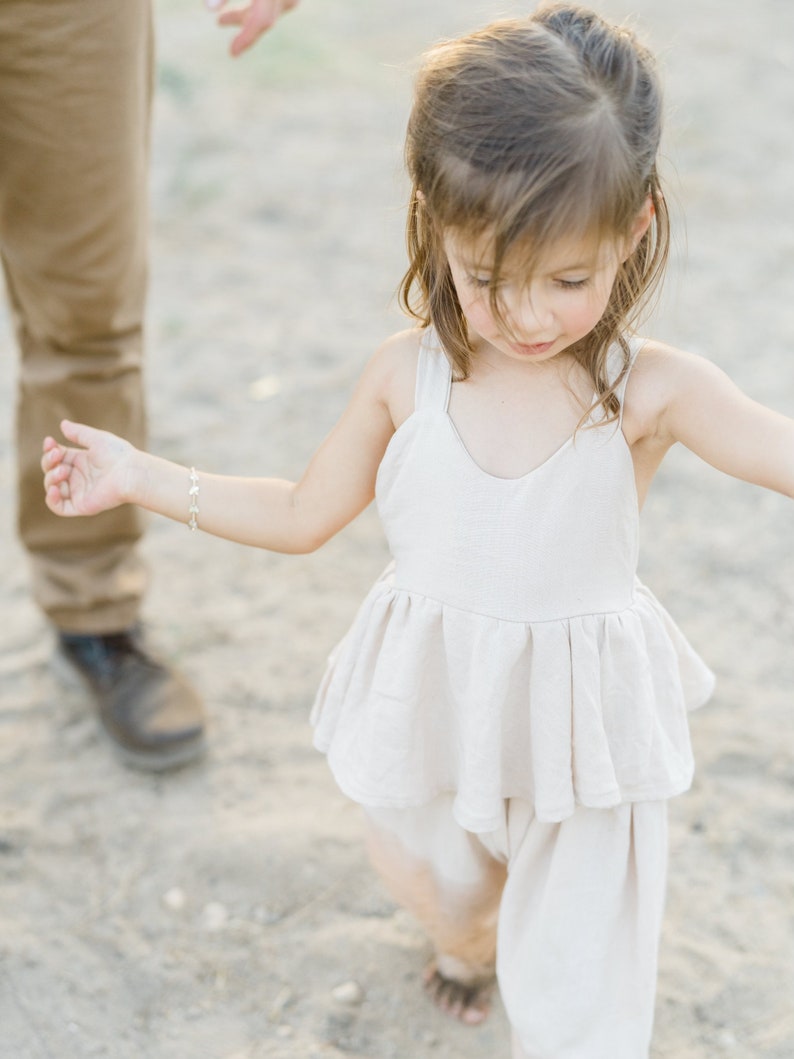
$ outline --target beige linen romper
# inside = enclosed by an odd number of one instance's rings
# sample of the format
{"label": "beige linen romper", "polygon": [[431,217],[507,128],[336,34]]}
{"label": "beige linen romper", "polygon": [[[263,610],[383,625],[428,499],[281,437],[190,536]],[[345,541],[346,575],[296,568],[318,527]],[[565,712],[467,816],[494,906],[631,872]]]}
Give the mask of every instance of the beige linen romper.
{"label": "beige linen romper", "polygon": [[[689,788],[694,770],[686,713],[709,698],[714,678],[652,594],[638,580],[639,515],[632,457],[619,423],[592,419],[539,466],[516,480],[499,478],[482,471],[467,451],[447,410],[453,373],[432,329],[423,337],[417,370],[415,411],[393,435],[378,473],[375,498],[394,560],[369,592],[346,636],[332,654],[312,713],[316,739],[340,787],[441,879],[457,909],[475,896],[494,859],[507,864],[508,880],[501,900],[497,968],[503,1000],[516,1035],[515,1054],[538,1059],[643,1059],[649,1047],[666,859],[666,799]],[[608,360],[615,380],[623,372],[626,356],[617,344]],[[643,343],[632,338],[630,363]],[[617,390],[622,400],[628,369]]]}

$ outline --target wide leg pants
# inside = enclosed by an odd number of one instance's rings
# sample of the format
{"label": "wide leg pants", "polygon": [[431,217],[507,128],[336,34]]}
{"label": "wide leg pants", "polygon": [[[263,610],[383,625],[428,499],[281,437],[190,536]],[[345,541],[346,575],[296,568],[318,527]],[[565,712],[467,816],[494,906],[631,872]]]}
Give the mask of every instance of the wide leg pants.
{"label": "wide leg pants", "polygon": [[371,826],[373,862],[396,898],[421,920],[438,952],[475,967],[486,967],[495,950],[498,984],[514,1036],[513,1059],[647,1059],[651,1039],[656,986],[658,946],[665,898],[667,853],[667,808],[665,802],[627,804],[608,810],[580,808],[562,823],[540,823],[528,802],[506,800],[503,826],[483,835],[465,831],[452,819],[452,796],[442,796],[427,806],[411,810],[365,809]]}
{"label": "wide leg pants", "polygon": [[34,596],[47,615],[62,629],[74,632],[113,632],[136,620],[145,583],[144,568],[134,546],[142,531],[142,515],[126,506],[92,519],[60,520],[45,508],[39,463],[43,436],[58,433],[59,420],[65,417],[112,429],[140,447],[145,441],[142,369],[143,321],[147,274],[147,197],[153,52],[150,0],[0,0],[0,253],[21,356],[17,424],[20,536],[32,559]]}

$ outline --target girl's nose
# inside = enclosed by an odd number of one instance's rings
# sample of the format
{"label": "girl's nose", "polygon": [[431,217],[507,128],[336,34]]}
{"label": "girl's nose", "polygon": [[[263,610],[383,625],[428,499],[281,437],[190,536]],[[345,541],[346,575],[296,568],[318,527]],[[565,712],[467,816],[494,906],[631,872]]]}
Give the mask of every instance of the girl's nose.
{"label": "girl's nose", "polygon": [[522,335],[531,336],[538,335],[546,330],[552,321],[553,317],[551,306],[540,291],[525,290],[518,295],[511,314],[511,321],[513,325]]}

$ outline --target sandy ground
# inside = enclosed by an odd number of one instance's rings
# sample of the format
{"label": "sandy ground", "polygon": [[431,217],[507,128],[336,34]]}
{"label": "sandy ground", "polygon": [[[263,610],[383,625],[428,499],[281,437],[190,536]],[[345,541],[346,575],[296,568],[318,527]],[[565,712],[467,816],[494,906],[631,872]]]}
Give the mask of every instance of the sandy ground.
{"label": "sandy ground", "polygon": [[[211,750],[204,764],[163,779],[127,771],[116,762],[79,690],[63,685],[50,666],[51,639],[29,596],[24,558],[13,531],[13,347],[6,319],[2,324],[0,472],[0,1050],[1,1059],[248,1059],[508,1057],[507,1028],[500,1009],[477,1031],[448,1022],[421,996],[416,979],[428,953],[418,929],[385,895],[365,864],[358,812],[339,794],[310,742],[307,714],[327,654],[387,557],[372,510],[314,557],[286,558],[249,551],[154,520],[144,548],[154,575],[145,613],[153,640],[200,684],[211,714]],[[391,295],[403,268],[401,144],[413,56],[431,42],[522,7],[483,0],[406,0],[400,5],[309,0],[249,57],[235,64],[225,57],[226,40],[194,0],[159,0],[159,86],[154,141],[149,385],[154,450],[202,468],[295,475],[339,413],[366,356],[401,323]],[[790,690],[794,681],[794,509],[787,500],[724,478],[684,453],[671,455],[644,515],[644,576],[719,675],[717,696],[691,720],[699,767],[694,790],[672,804],[672,864],[653,1059],[794,1057],[794,746]],[[633,11],[665,64],[670,119],[666,156],[678,223],[677,251],[665,299],[647,332],[712,357],[757,399],[794,414],[794,230],[790,218],[794,168],[794,6],[782,0],[701,4],[675,0],[598,0],[601,11],[621,18]]]}

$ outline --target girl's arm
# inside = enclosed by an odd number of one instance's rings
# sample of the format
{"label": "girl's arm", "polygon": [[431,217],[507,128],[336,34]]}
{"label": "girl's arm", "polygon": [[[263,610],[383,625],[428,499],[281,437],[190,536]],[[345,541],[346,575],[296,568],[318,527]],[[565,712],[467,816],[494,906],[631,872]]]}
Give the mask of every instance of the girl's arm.
{"label": "girl's arm", "polygon": [[[396,357],[404,343],[387,342],[369,362],[343,415],[313,457],[299,483],[273,478],[242,478],[200,473],[197,522],[201,530],[238,542],[287,553],[312,552],[355,517],[373,498],[376,473],[394,428],[389,402],[394,375],[402,366]],[[65,436],[81,448],[64,447],[47,437],[41,465],[45,473],[46,502],[52,511],[62,516],[89,515],[129,502],[180,522],[189,522],[189,469],[140,451],[113,434],[66,421],[61,425]]]}
{"label": "girl's arm", "polygon": [[645,391],[654,390],[659,409],[658,434],[671,442],[678,441],[716,468],[735,477],[779,492],[794,498],[794,420],[764,406],[745,395],[720,368],[704,358],[653,344],[646,359]]}

